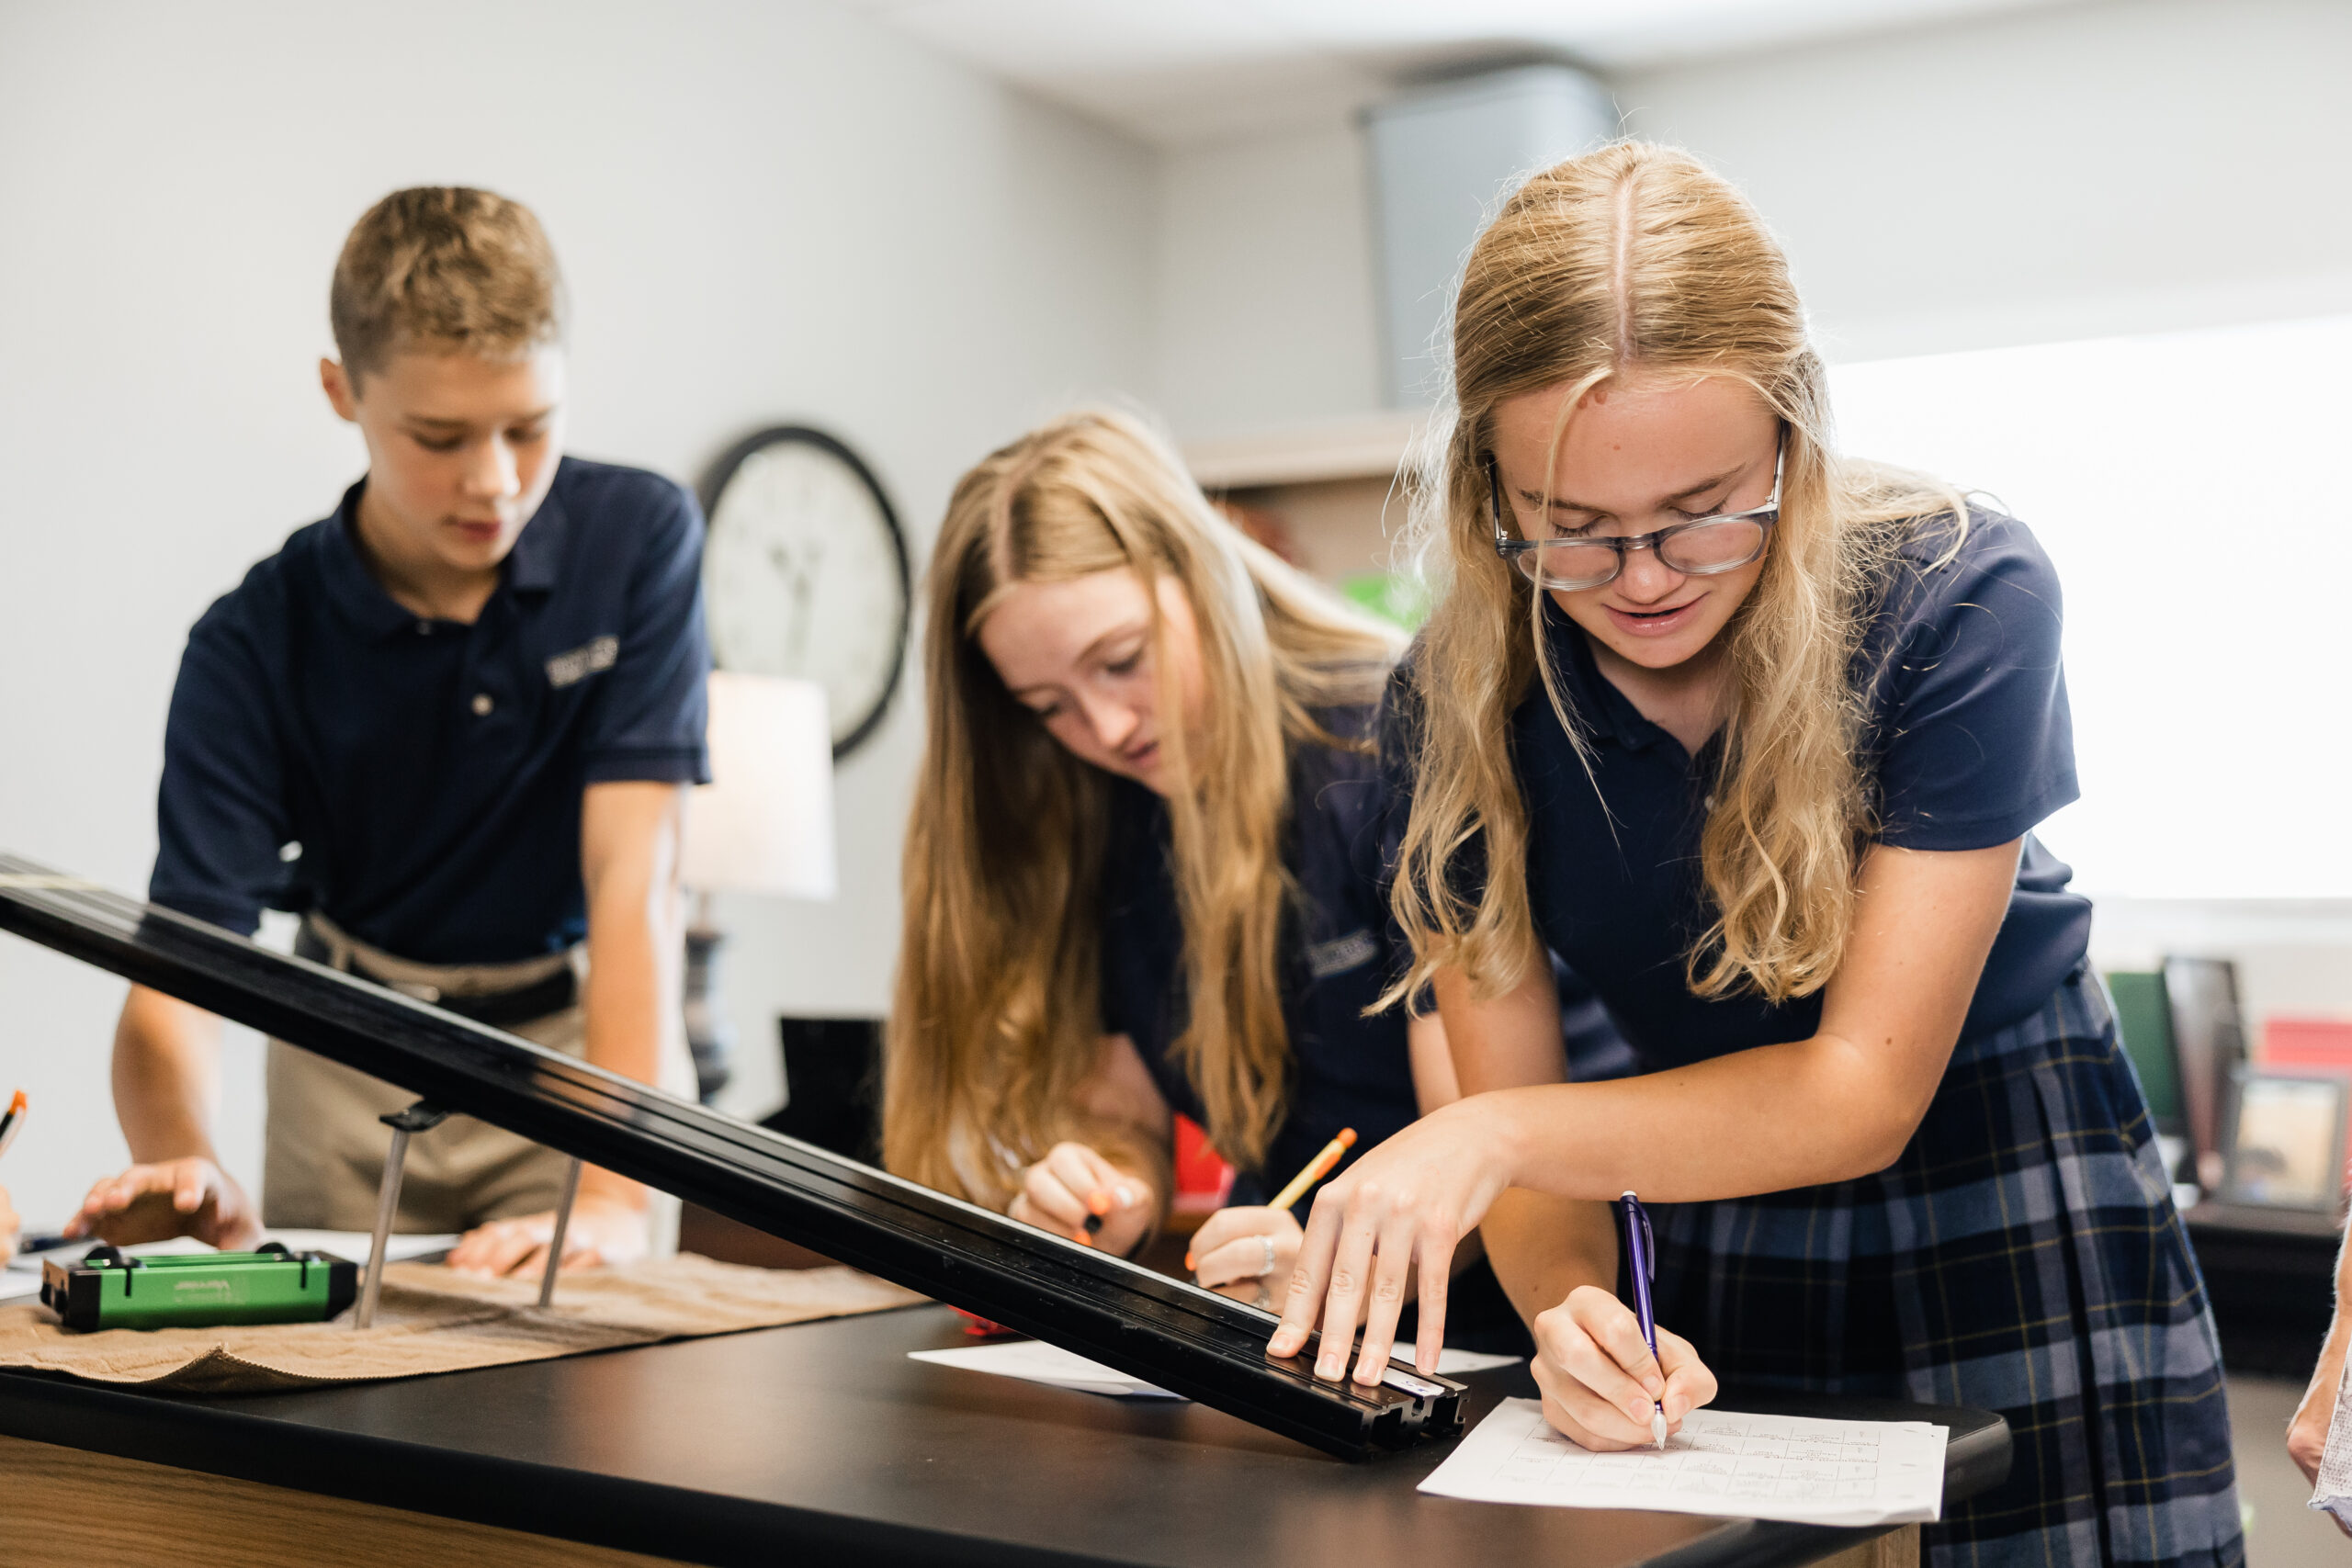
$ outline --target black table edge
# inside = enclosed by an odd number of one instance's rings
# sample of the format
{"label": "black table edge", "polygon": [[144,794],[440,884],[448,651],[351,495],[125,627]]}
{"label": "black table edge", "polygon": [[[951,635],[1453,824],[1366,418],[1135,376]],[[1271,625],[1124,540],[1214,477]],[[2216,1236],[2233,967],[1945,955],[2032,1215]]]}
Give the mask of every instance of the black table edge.
{"label": "black table edge", "polygon": [[[343,1499],[720,1568],[772,1563],[784,1538],[822,1560],[853,1552],[863,1565],[956,1562],[983,1568],[1024,1563],[1079,1568],[1102,1560],[1023,1544],[583,1472],[284,1422],[220,1404],[94,1385],[54,1376],[0,1369],[0,1434]],[[1736,1520],[1651,1561],[1648,1568],[1772,1568],[1809,1562],[1900,1527],[1836,1528],[1774,1521]],[[2010,1466],[2010,1438],[2005,1420],[1984,1413],[1942,1411],[1978,1417],[1973,1425],[1954,1425],[1946,1457],[1945,1506],[2000,1483]],[[1855,1419],[1924,1419],[1939,1410],[1891,1402]],[[1767,1414],[1785,1396],[1743,1391],[1725,1405]]]}
{"label": "black table edge", "polygon": [[775,1562],[780,1529],[822,1561],[850,1554],[875,1565],[955,1562],[989,1568],[1032,1562],[1081,1568],[1095,1560],[1037,1548],[562,1468],[286,1423],[222,1405],[97,1386],[0,1368],[0,1435],[343,1499],[718,1568],[766,1568]]}

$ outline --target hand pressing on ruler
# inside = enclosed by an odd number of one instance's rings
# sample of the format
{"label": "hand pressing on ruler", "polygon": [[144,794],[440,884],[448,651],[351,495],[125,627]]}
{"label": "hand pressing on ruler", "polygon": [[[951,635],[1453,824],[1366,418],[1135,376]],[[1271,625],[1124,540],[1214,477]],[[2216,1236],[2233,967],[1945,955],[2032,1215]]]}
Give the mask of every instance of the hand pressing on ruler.
{"label": "hand pressing on ruler", "polygon": [[1062,1142],[1023,1173],[1022,1189],[1007,1210],[1010,1217],[1124,1257],[1134,1251],[1159,1215],[1159,1199],[1151,1185],[1138,1176],[1124,1170],[1091,1147],[1076,1142]]}

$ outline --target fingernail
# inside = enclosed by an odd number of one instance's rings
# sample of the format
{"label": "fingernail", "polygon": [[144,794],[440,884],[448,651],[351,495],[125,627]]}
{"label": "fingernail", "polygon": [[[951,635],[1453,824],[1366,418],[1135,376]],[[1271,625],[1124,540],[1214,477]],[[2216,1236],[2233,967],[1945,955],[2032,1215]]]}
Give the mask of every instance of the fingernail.
{"label": "fingernail", "polygon": [[1087,1206],[1091,1212],[1098,1216],[1107,1214],[1114,1206],[1110,1194],[1099,1189],[1090,1194]]}
{"label": "fingernail", "polygon": [[1651,1396],[1654,1401],[1661,1397],[1664,1385],[1662,1381],[1654,1375],[1644,1377],[1643,1387]]}
{"label": "fingernail", "polygon": [[1184,1267],[1189,1270],[1197,1270],[1197,1264],[1195,1257],[1192,1252],[1188,1251],[1183,1259]]}
{"label": "fingernail", "polygon": [[1343,1365],[1338,1359],[1327,1356],[1318,1360],[1316,1369],[1317,1375],[1326,1379],[1337,1379],[1344,1370]]}

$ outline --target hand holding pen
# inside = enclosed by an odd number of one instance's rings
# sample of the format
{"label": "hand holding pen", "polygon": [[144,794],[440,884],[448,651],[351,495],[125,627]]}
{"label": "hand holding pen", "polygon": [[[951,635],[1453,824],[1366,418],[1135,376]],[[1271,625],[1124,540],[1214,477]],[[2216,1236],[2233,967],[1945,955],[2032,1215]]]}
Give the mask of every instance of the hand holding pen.
{"label": "hand holding pen", "polygon": [[[1654,1236],[1638,1201],[1630,1192],[1612,1205],[1623,1241],[1636,1303],[1631,1310],[1609,1291],[1589,1285],[1575,1289],[1562,1303],[1539,1315],[1533,1324],[1537,1350],[1530,1368],[1544,1395],[1544,1413],[1552,1426],[1583,1447],[1599,1451],[1661,1445],[1689,1412],[1713,1400],[1717,1381],[1688,1342],[1656,1323],[1649,1294],[1657,1260]],[[1595,1204],[1592,1211],[1598,1227],[1609,1224]]]}
{"label": "hand holding pen", "polygon": [[1094,1149],[1077,1142],[1063,1142],[1023,1172],[1022,1189],[1009,1208],[1009,1216],[1124,1257],[1138,1246],[1159,1213],[1159,1197],[1148,1182],[1118,1168]]}

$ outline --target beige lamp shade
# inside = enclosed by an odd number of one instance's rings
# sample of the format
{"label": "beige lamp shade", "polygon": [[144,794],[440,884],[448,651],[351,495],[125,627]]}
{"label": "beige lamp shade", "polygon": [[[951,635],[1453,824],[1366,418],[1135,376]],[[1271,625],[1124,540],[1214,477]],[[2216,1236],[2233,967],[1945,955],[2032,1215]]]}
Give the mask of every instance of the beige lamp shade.
{"label": "beige lamp shade", "polygon": [[686,807],[680,882],[694,892],[742,891],[820,900],[830,900],[838,889],[832,795],[832,748],[824,689],[815,682],[715,671],[708,679],[708,743],[714,783],[692,790]]}

